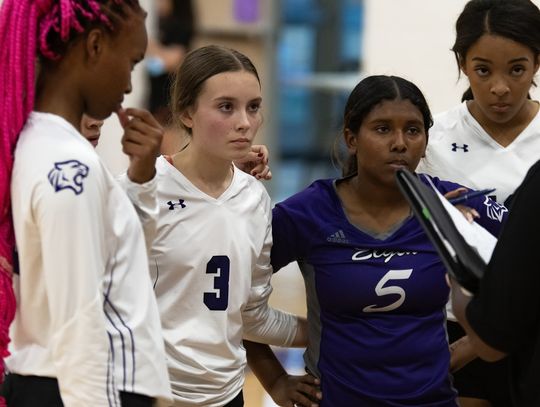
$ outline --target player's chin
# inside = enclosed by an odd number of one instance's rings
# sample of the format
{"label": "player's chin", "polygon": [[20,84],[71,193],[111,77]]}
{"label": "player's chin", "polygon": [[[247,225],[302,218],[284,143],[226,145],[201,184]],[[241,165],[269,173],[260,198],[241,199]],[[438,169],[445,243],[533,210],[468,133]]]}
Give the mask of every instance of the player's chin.
{"label": "player's chin", "polygon": [[251,143],[247,144],[246,142],[244,145],[234,145],[232,149],[230,150],[230,154],[232,158],[233,161],[240,160],[246,157],[251,151]]}

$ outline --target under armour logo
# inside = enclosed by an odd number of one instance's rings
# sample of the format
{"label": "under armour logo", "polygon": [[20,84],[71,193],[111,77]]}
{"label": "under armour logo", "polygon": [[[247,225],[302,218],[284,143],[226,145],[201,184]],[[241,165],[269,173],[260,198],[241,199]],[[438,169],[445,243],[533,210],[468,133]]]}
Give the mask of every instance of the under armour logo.
{"label": "under armour logo", "polygon": [[172,201],[168,201],[167,203],[169,206],[169,210],[174,210],[176,206],[180,206],[181,208],[185,208],[186,206],[183,199],[178,199],[178,203]]}
{"label": "under armour logo", "polygon": [[468,145],[466,144],[461,145],[463,146],[458,146],[456,142],[452,143],[452,151],[455,152],[459,149],[462,149],[463,151],[464,152],[468,152]]}

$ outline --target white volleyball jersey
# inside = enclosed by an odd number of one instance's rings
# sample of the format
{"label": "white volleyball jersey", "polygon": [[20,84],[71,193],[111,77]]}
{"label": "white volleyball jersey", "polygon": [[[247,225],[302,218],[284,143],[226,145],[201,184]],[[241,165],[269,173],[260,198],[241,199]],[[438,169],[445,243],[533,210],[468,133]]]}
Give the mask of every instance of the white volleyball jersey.
{"label": "white volleyball jersey", "polygon": [[434,117],[434,125],[429,132],[429,140],[425,157],[417,168],[417,172],[423,172],[444,180],[452,181],[474,189],[497,188],[493,194],[499,203],[504,203],[520,184],[524,178],[528,170],[540,157],[540,112],[514,141],[505,148],[493,140],[470,113],[465,102],[449,110]]}
{"label": "white volleyball jersey", "polygon": [[157,163],[159,216],[156,237],[151,251],[150,267],[161,316],[173,396],[176,406],[194,406],[219,407],[231,401],[243,388],[246,359],[242,338],[283,346],[289,345],[296,335],[297,317],[270,308],[267,303],[271,290],[270,280],[272,273],[269,259],[272,240],[270,199],[262,184],[253,177],[235,169],[231,185],[218,199],[212,198],[198,189],[181,173],[163,157],[159,157]]}
{"label": "white volleyball jersey", "polygon": [[[57,378],[65,406],[120,406],[119,391],[137,393],[159,398],[162,405],[171,398],[158,310],[148,272],[146,248],[141,225],[132,204],[118,183],[104,166],[91,145],[71,124],[56,115],[32,112],[20,136],[16,149],[11,188],[14,224],[21,272],[13,278],[17,299],[17,312],[11,331],[10,357],[6,361],[9,372]],[[129,193],[137,206],[142,208],[152,204],[155,185],[154,181],[139,188],[132,187]]]}

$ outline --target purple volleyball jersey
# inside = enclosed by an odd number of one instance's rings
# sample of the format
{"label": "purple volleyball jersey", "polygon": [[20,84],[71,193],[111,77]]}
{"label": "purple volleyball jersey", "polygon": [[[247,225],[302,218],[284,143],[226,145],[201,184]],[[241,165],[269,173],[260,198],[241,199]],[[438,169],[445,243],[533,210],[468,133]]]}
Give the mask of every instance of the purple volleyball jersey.
{"label": "purple volleyball jersey", "polygon": [[[276,271],[292,261],[298,261],[306,284],[309,326],[309,346],[304,356],[307,370],[320,378],[323,395],[322,406],[456,406],[456,392],[452,387],[449,369],[449,352],[445,326],[445,306],[450,292],[445,281],[445,268],[431,243],[414,217],[409,217],[388,236],[374,236],[349,223],[335,189],[335,180],[319,180],[310,185],[307,189],[276,205],[273,211],[273,234],[272,265]],[[488,198],[480,197],[467,202],[468,206],[475,208],[481,216],[478,222],[496,236],[507,213],[506,209]],[[459,185],[429,177],[442,194],[457,189]]]}

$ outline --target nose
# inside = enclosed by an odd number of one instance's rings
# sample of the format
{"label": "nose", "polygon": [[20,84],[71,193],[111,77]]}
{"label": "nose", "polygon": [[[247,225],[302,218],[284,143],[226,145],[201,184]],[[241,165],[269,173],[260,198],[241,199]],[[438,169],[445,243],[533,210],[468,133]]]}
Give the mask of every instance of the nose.
{"label": "nose", "polygon": [[391,141],[391,151],[393,152],[397,152],[402,153],[406,151],[407,151],[407,146],[404,132],[401,130],[397,130],[394,132],[394,136]]}
{"label": "nose", "polygon": [[251,126],[248,115],[248,112],[247,112],[243,110],[239,111],[238,119],[236,125],[236,129],[239,131],[247,131]]}
{"label": "nose", "polygon": [[504,95],[510,91],[509,87],[506,81],[503,77],[499,76],[495,76],[493,80],[491,86],[491,90],[490,88],[491,93],[499,97]]}

